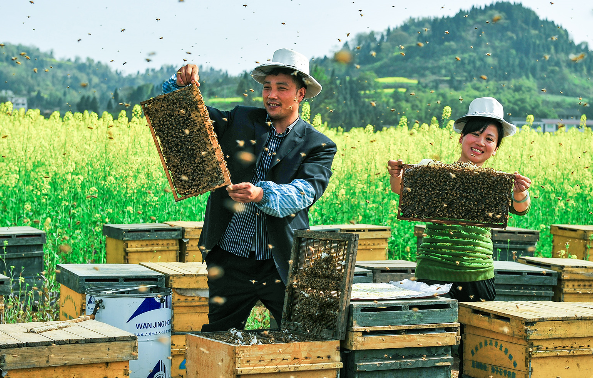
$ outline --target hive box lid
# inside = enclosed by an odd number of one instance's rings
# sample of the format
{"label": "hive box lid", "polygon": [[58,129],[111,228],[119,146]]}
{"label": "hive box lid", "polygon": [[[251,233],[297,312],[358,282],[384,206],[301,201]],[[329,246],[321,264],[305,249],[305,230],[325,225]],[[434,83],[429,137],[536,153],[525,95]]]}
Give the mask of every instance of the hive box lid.
{"label": "hive box lid", "polygon": [[135,264],[58,264],[56,270],[56,281],[65,286],[78,293],[85,293],[87,288],[94,287],[135,286],[143,286],[154,285],[158,287],[165,287],[165,276],[160,273],[143,266]]}
{"label": "hive box lid", "polygon": [[525,264],[517,262],[507,261],[495,261],[493,262],[495,274],[500,271],[519,272],[527,272],[530,274],[538,275],[542,275],[557,276],[557,272],[552,270]]}
{"label": "hive box lid", "polygon": [[296,230],[294,235],[284,307],[282,322],[282,327],[292,332],[312,334],[321,339],[341,340],[345,338],[348,316],[348,308],[350,300],[358,242],[358,235],[353,233],[327,232],[321,232],[305,230]]}
{"label": "hive box lid", "polygon": [[144,223],[142,224],[104,224],[103,229],[103,235],[120,240],[145,240],[168,239],[181,239],[183,229],[180,227],[173,227],[167,224],[151,223]]}
{"label": "hive box lid", "polygon": [[545,267],[556,270],[560,269],[583,268],[593,270],[593,261],[580,260],[576,259],[564,258],[551,258],[529,257],[525,256],[523,257],[519,257],[519,262]]}
{"label": "hive box lid", "polygon": [[412,273],[416,267],[416,262],[409,261],[405,260],[371,260],[369,261],[357,261],[356,266],[372,270],[379,269],[383,270],[396,272],[403,271],[407,272],[411,269]]}
{"label": "hive box lid", "polygon": [[207,279],[208,273],[206,264],[201,262],[145,262],[141,262],[140,264],[145,267],[155,271],[161,273],[165,276],[165,286],[174,289],[189,289],[208,290]]}
{"label": "hive box lid", "polygon": [[46,240],[46,234],[44,231],[28,226],[19,226],[17,227],[0,227],[0,249],[4,246],[21,245],[31,245],[44,244]]}
{"label": "hive box lid", "polygon": [[539,301],[512,301],[508,302],[496,301],[489,301],[485,302],[459,302],[459,322],[465,325],[469,325],[514,337],[525,339],[551,339],[560,338],[593,337],[593,309],[584,307],[582,303]]}

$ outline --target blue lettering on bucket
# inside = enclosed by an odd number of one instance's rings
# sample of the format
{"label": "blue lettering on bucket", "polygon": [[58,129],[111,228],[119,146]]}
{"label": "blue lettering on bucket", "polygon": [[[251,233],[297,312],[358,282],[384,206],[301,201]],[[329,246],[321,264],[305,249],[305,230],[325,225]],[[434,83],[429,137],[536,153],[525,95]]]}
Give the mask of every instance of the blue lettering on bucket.
{"label": "blue lettering on bucket", "polygon": [[146,298],[144,300],[132,315],[127,321],[126,323],[130,322],[134,318],[143,314],[150,311],[157,310],[163,308],[171,308],[169,297],[167,296],[163,302],[152,297]]}
{"label": "blue lettering on bucket", "polygon": [[167,376],[166,368],[164,363],[160,360],[159,360],[151,372],[147,377],[148,378],[163,378]]}

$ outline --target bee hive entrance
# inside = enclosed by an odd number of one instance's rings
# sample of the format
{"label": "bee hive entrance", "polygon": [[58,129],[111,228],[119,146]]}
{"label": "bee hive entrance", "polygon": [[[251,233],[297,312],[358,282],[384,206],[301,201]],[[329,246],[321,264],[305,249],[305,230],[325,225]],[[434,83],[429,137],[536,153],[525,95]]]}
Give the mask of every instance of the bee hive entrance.
{"label": "bee hive entrance", "polygon": [[507,224],[509,207],[511,203],[512,188],[514,181],[514,175],[498,171],[491,168],[481,168],[469,163],[455,163],[451,164],[436,163],[428,165],[404,165],[403,169],[402,190],[400,199],[397,219],[408,220],[505,228]]}
{"label": "bee hive entrance", "polygon": [[193,85],[188,85],[182,89],[150,99],[141,103],[153,136],[160,157],[176,201],[199,195],[211,190],[230,184],[230,176],[224,160],[223,153],[217,140],[213,127],[199,89]]}

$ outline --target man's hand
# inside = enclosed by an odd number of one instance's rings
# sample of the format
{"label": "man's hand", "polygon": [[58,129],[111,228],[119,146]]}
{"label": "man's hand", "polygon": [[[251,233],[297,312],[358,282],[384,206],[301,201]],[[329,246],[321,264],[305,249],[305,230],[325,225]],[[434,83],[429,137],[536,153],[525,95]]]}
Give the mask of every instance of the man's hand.
{"label": "man's hand", "polygon": [[232,199],[237,202],[241,203],[260,202],[263,197],[263,189],[252,184],[248,182],[243,182],[245,183],[241,183],[227,186],[227,191]]}
{"label": "man's hand", "polygon": [[176,84],[179,86],[186,86],[192,83],[199,87],[199,70],[197,65],[189,64],[180,68],[177,72]]}

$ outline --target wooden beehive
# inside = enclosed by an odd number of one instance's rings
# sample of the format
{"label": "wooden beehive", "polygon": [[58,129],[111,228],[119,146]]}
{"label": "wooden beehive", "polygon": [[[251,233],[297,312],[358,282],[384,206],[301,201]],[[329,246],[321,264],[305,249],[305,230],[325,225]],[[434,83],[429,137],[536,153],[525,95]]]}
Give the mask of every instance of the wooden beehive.
{"label": "wooden beehive", "polygon": [[353,282],[354,283],[372,283],[373,281],[373,273],[371,270],[359,267],[355,267]]}
{"label": "wooden beehive", "polygon": [[[44,281],[40,276],[44,269],[43,250],[46,239],[46,232],[29,226],[18,226],[16,227],[0,227],[0,274],[7,276],[12,278],[12,292],[22,297],[28,295],[33,287],[41,288]],[[33,295],[36,300],[41,300],[37,290],[33,290]]]}
{"label": "wooden beehive", "polygon": [[371,270],[373,273],[373,283],[388,283],[391,281],[400,281],[406,279],[411,279],[415,274],[416,263],[414,262],[402,260],[379,260],[375,261],[357,261],[356,266]]}
{"label": "wooden beehive", "polygon": [[489,168],[480,168],[468,163],[462,163],[444,164],[437,162],[429,165],[403,165],[402,188],[399,203],[397,219],[406,220],[491,227],[496,228],[505,228],[508,220],[508,213],[511,203],[512,187],[514,180],[514,175],[496,171]]}
{"label": "wooden beehive", "polygon": [[551,225],[550,230],[553,237],[553,247],[552,256],[560,258],[567,257],[570,255],[575,255],[577,259],[582,260],[593,261],[593,225]]}
{"label": "wooden beehive", "polygon": [[5,323],[5,319],[4,312],[5,312],[4,297],[11,294],[10,278],[1,274],[0,275],[0,324],[1,324]]}
{"label": "wooden beehive", "polygon": [[174,262],[178,261],[179,255],[179,241],[182,237],[182,227],[172,227],[166,224],[150,223],[145,224],[107,224],[103,225],[103,233],[106,237],[106,262],[109,264],[137,264],[141,262]]}
{"label": "wooden beehive", "polygon": [[553,300],[559,302],[593,302],[593,261],[588,261],[565,258],[548,258],[526,257],[519,258],[520,263],[528,264],[555,271],[558,273],[558,280],[556,285],[553,290]]}
{"label": "wooden beehive", "polygon": [[553,296],[553,290],[557,284],[558,274],[556,271],[510,261],[494,261],[494,281],[497,301],[551,301]]}
{"label": "wooden beehive", "polygon": [[199,247],[199,242],[204,222],[202,221],[197,222],[191,221],[171,221],[166,223],[173,227],[181,227],[183,230],[183,235],[180,241],[180,251],[179,262],[201,262],[203,261],[201,250]]}
{"label": "wooden beehive", "polygon": [[344,378],[401,376],[410,377],[450,377],[452,361],[451,347],[459,342],[459,323],[457,323],[457,301],[452,299],[433,297],[434,298],[416,299],[350,301],[348,328],[346,339],[341,343],[344,362]]}
{"label": "wooden beehive", "polygon": [[187,332],[183,332],[179,333],[172,333],[171,338],[171,360],[172,364],[171,373],[171,378],[182,378],[186,377],[186,371],[185,367],[186,359],[186,336]]}
{"label": "wooden beehive", "polygon": [[141,102],[142,107],[153,136],[154,141],[175,199],[177,201],[190,197],[199,195],[231,183],[224,156],[217,139],[212,123],[198,87],[194,85],[189,85],[181,89]]}
{"label": "wooden beehive", "polygon": [[359,235],[357,257],[357,261],[386,260],[388,255],[388,241],[391,236],[391,229],[387,226],[372,225],[364,224],[342,224],[340,225],[325,225],[311,226],[311,231],[326,231],[330,232],[334,230],[337,232],[351,233],[355,233]]}
{"label": "wooden beehive", "polygon": [[150,286],[165,287],[165,276],[147,268],[134,264],[58,264],[56,268],[56,280],[60,285],[60,297],[59,301],[60,307],[59,320],[65,320],[74,319],[86,314],[86,289],[94,287],[104,287],[108,288],[119,287]]}
{"label": "wooden beehive", "polygon": [[464,373],[474,378],[488,378],[494,376],[521,378],[546,378],[550,377],[577,378],[590,377],[593,370],[593,310],[574,303],[535,302],[467,302],[459,304],[459,322],[464,325],[463,347]]}
{"label": "wooden beehive", "polygon": [[[350,298],[356,255],[357,234],[295,230],[281,330],[275,331],[288,338],[296,338],[292,341],[272,341],[266,344],[245,345],[217,340],[221,333],[188,334],[186,338],[187,346],[187,377],[239,377],[251,373],[253,377],[286,378],[291,376],[308,378],[337,377],[341,366],[339,340],[345,337],[347,310]],[[271,332],[252,331],[252,335],[265,340],[270,338]]]}
{"label": "wooden beehive", "polygon": [[77,322],[45,322],[6,324],[0,325],[0,370],[3,376],[12,378],[31,377],[59,378],[66,377],[99,377],[118,378],[130,376],[129,361],[138,359],[137,337],[133,334],[94,320],[88,320]]}
{"label": "wooden beehive", "polygon": [[191,332],[200,331],[203,325],[208,323],[208,308],[209,294],[207,280],[207,271],[205,263],[155,262],[151,263],[140,263],[140,265],[165,275],[165,286],[172,289],[172,332]]}

